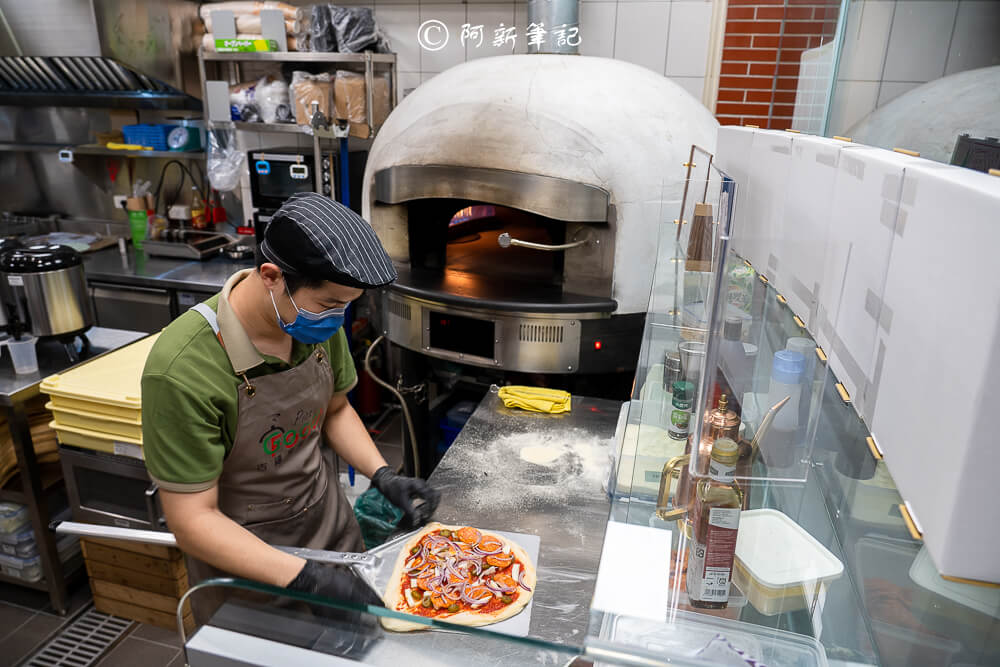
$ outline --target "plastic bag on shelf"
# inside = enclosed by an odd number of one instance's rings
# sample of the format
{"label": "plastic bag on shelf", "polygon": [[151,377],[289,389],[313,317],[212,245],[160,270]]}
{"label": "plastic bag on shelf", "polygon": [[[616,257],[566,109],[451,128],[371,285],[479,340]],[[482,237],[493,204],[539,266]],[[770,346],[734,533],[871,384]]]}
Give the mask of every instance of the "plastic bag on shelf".
{"label": "plastic bag on shelf", "polygon": [[288,84],[284,80],[275,78],[271,76],[265,76],[255,82],[237,84],[230,87],[230,105],[234,112],[234,119],[252,122],[259,121],[268,123],[281,122],[286,122],[291,120]]}
{"label": "plastic bag on shelf", "polygon": [[309,25],[309,49],[314,52],[336,52],[338,47],[331,12],[331,6],[319,4],[313,6],[310,14]]}
{"label": "plastic bag on shelf", "polygon": [[245,166],[245,152],[237,147],[236,130],[209,129],[207,133],[208,142],[207,151],[207,168],[208,178],[213,188],[221,192],[226,192],[235,190],[239,187],[241,175]]}
{"label": "plastic bag on shelf", "polygon": [[379,34],[371,8],[365,7],[337,7],[331,6],[330,11],[339,51],[345,53],[359,53],[377,45]]}

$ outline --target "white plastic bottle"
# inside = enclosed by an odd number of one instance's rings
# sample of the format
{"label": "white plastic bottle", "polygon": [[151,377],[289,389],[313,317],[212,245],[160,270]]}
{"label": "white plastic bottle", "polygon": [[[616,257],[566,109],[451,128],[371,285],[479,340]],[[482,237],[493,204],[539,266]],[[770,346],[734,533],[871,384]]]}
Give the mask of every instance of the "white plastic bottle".
{"label": "white plastic bottle", "polygon": [[786,468],[794,464],[797,446],[796,437],[800,421],[799,407],[802,393],[802,376],[805,369],[805,358],[801,353],[790,350],[780,350],[774,354],[767,407],[775,405],[786,397],[790,399],[775,415],[770,429],[761,441],[761,450],[765,463],[770,467]]}

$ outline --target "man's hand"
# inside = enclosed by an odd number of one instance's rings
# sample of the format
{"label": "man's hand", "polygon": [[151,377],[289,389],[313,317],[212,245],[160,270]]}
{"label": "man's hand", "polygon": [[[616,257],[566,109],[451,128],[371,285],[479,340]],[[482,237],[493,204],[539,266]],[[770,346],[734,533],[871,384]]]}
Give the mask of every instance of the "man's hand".
{"label": "man's hand", "polygon": [[338,600],[352,602],[365,605],[384,606],[383,602],[373,590],[364,582],[347,569],[339,566],[325,565],[315,561],[306,561],[301,571],[288,585],[288,589]]}
{"label": "man's hand", "polygon": [[[402,524],[403,528],[415,527],[423,525],[431,518],[440,500],[440,493],[428,485],[425,481],[416,478],[401,476],[392,471],[388,466],[383,466],[375,472],[371,479],[372,486],[380,491],[388,500],[401,509],[404,513]],[[416,499],[424,500],[421,504],[414,503]]]}

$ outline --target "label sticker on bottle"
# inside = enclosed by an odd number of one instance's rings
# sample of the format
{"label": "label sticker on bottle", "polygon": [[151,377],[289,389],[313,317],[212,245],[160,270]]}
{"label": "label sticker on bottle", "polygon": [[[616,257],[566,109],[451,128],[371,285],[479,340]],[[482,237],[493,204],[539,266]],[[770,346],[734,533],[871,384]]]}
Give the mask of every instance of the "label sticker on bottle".
{"label": "label sticker on bottle", "polygon": [[711,459],[709,465],[709,476],[719,481],[725,482],[729,482],[735,479],[736,465],[729,465],[719,462],[714,459]]}
{"label": "label sticker on bottle", "polygon": [[728,600],[730,582],[738,530],[740,510],[735,508],[711,508],[709,512],[708,529],[703,543],[693,539],[690,548],[687,573],[688,593],[691,599],[706,602],[724,602]]}
{"label": "label sticker on bottle", "polygon": [[23,286],[23,277],[19,275],[13,274],[8,275],[8,284],[12,286]]}
{"label": "label sticker on bottle", "polygon": [[[734,531],[738,530],[739,525],[740,509],[732,508],[711,508],[709,516],[709,525]],[[735,541],[736,535],[726,536],[731,537],[734,550],[735,548]]]}

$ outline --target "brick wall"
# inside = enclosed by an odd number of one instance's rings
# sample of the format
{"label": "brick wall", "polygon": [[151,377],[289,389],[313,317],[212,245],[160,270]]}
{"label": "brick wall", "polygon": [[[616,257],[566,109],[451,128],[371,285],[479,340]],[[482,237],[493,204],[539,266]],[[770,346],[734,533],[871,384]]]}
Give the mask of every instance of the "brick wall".
{"label": "brick wall", "polygon": [[786,129],[791,126],[802,51],[833,41],[840,4],[839,0],[729,0],[717,103],[715,112],[720,124],[754,124],[763,128]]}

